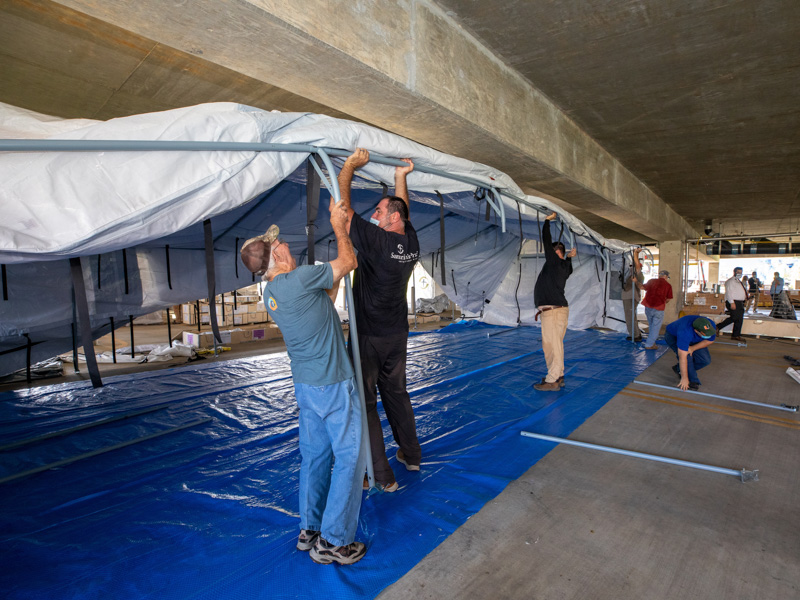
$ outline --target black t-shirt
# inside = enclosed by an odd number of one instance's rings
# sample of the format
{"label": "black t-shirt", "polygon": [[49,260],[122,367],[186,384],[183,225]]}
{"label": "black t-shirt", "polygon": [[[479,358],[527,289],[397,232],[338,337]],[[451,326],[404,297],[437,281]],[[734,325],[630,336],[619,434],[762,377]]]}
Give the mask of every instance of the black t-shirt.
{"label": "black t-shirt", "polygon": [[419,245],[416,232],[410,222],[405,222],[405,234],[387,232],[354,213],[350,228],[350,237],[358,254],[358,266],[355,272],[353,288],[356,323],[359,334],[379,336],[408,332],[407,285],[415,264],[419,258]]}
{"label": "black t-shirt", "polygon": [[573,271],[571,258],[561,259],[552,246],[552,239],[550,229],[550,221],[546,220],[542,229],[542,243],[545,255],[545,263],[537,279],[534,290],[534,302],[537,307],[550,305],[555,306],[568,306],[564,293],[566,281]]}
{"label": "black t-shirt", "polygon": [[760,288],[760,282],[761,281],[756,278],[750,277],[748,280],[749,288],[749,292],[755,292],[759,290]]}

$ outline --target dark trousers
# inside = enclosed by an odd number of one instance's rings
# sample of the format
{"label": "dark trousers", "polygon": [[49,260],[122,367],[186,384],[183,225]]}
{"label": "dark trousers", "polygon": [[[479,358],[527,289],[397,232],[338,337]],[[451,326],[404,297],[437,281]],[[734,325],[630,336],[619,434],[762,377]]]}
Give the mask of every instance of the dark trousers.
{"label": "dark trousers", "polygon": [[377,408],[378,391],[394,438],[409,464],[419,464],[421,460],[421,448],[418,441],[414,415],[409,395],[406,390],[407,333],[379,337],[362,335],[358,335],[368,425],[374,473],[377,482],[386,485],[393,483],[395,478],[386,455],[383,432]]}
{"label": "dark trousers", "polygon": [[717,324],[717,329],[719,330],[733,322],[733,337],[740,337],[744,315],[744,301],[735,300],[733,305],[732,305],[726,301],[726,306],[728,309],[729,317],[723,321]]}
{"label": "dark trousers", "polygon": [[[699,379],[697,375],[697,371],[707,366],[711,363],[711,357],[708,348],[706,347],[693,351],[691,355],[687,356],[687,375],[690,382],[700,383]],[[668,332],[665,332],[665,341],[670,348],[674,351],[677,357],[678,352],[677,343],[677,338]]]}

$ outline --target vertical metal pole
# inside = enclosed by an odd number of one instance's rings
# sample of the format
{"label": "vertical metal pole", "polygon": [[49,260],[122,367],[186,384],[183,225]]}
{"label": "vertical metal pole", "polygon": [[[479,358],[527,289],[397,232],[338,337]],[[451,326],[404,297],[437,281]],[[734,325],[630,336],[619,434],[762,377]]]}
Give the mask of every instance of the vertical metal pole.
{"label": "vertical metal pole", "polygon": [[134,352],[135,347],[134,342],[134,317],[131,315],[129,315],[130,340],[131,346],[131,357],[134,358],[135,350]]}
{"label": "vertical metal pole", "polygon": [[114,318],[110,317],[111,334],[112,356],[112,360],[115,365],[117,361],[116,356],[115,333]]}
{"label": "vertical metal pole", "polygon": [[353,364],[358,392],[361,400],[362,434],[367,456],[367,475],[370,490],[375,487],[375,481],[367,418],[363,380],[360,357],[360,353],[355,314],[353,296],[350,278],[350,273],[344,276],[345,282],[345,288],[350,331],[350,341],[352,349],[353,359]]}
{"label": "vertical metal pole", "polygon": [[[362,440],[367,457],[367,474],[370,489],[375,487],[375,481],[366,410],[362,371],[361,372],[360,354],[351,283],[349,274],[344,277],[347,305],[350,324],[350,336],[353,353],[353,363],[361,407],[362,423]],[[336,203],[341,200],[335,168],[324,150],[318,149],[318,155],[325,165],[331,179],[329,189],[333,195]]]}
{"label": "vertical metal pole", "polygon": [[635,287],[636,271],[636,262],[635,249],[632,253],[631,276],[631,340],[632,344],[635,344],[635,332],[637,323],[635,322],[636,316]]}
{"label": "vertical metal pole", "polygon": [[171,349],[172,347],[171,322],[170,313],[170,309],[168,306],[166,309],[166,314],[168,333],[168,334],[169,345]]}
{"label": "vertical metal pole", "polygon": [[72,290],[72,319],[71,328],[73,348],[73,361],[74,373],[80,373],[79,369],[77,337],[76,322],[77,324],[77,310],[74,287]]}
{"label": "vertical metal pole", "polygon": [[416,303],[415,280],[415,276],[414,271],[416,266],[415,262],[415,266],[412,270],[411,278],[412,284],[411,290],[412,294],[411,293],[412,299],[412,311],[414,318],[414,329],[417,330],[417,322]]}

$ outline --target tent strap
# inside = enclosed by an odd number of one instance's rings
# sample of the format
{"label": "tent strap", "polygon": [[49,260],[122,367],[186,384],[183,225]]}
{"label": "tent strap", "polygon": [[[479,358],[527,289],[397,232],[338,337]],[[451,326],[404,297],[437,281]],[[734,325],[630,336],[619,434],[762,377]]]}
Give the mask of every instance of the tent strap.
{"label": "tent strap", "polygon": [[74,257],[69,259],[78,316],[78,322],[80,329],[80,335],[86,361],[93,387],[98,388],[103,386],[94,350],[91,324],[81,261],[81,257]]}
{"label": "tent strap", "polygon": [[215,352],[217,343],[222,343],[216,316],[216,292],[213,240],[212,226],[210,218],[203,221],[205,244],[205,251],[206,271],[208,287],[209,313],[210,321],[215,343]]}

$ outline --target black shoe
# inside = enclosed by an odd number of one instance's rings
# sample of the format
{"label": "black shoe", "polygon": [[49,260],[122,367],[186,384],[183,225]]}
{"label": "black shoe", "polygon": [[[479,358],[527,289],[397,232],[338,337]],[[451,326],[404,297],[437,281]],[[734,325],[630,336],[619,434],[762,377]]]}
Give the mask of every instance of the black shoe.
{"label": "black shoe", "polygon": [[313,561],[319,564],[324,564],[337,563],[343,565],[348,565],[359,561],[366,554],[366,546],[360,542],[353,542],[345,546],[335,546],[320,536],[315,545],[310,551],[310,556]]}
{"label": "black shoe", "polygon": [[[565,379],[563,375],[557,379],[556,383],[558,383],[560,388],[566,387],[565,386]],[[539,383],[540,384],[545,384],[546,382],[546,377],[543,377]],[[535,383],[534,386],[535,388]]]}
{"label": "black shoe", "polygon": [[689,390],[695,391],[699,390],[701,384],[698,382],[691,382],[690,380],[689,386]]}
{"label": "black shoe", "polygon": [[681,377],[680,369],[679,365],[674,365],[672,368],[672,369],[675,373],[677,375],[680,377]]}

